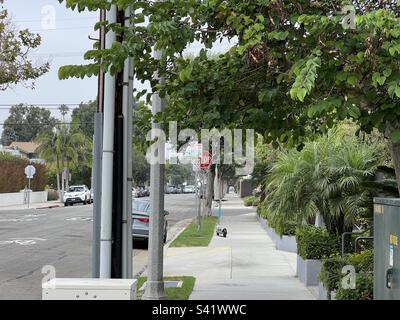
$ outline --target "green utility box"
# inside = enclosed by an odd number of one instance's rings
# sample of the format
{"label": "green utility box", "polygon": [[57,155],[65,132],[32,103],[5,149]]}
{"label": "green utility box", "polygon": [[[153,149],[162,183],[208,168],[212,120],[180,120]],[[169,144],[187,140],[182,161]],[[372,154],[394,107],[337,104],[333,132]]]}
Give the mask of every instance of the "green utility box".
{"label": "green utility box", "polygon": [[374,201],[374,300],[400,300],[400,280],[399,276],[400,266],[399,244],[400,228],[400,199],[375,198]]}

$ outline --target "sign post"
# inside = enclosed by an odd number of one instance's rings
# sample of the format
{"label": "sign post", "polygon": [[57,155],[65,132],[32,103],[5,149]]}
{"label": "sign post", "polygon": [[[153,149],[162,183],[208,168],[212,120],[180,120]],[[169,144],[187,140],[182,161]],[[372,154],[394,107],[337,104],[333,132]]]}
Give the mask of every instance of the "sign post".
{"label": "sign post", "polygon": [[36,170],[34,166],[30,165],[29,164],[26,168],[25,166],[25,173],[28,180],[28,194],[27,199],[28,209],[30,206],[30,192],[31,192],[30,188],[31,180],[36,172]]}

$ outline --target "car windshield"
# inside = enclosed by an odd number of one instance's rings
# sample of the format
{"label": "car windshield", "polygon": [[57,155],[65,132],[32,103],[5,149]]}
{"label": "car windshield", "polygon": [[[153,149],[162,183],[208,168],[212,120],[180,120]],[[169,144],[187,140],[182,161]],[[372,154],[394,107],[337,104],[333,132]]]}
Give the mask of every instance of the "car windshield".
{"label": "car windshield", "polygon": [[83,192],[84,190],[84,188],[82,187],[70,187],[68,190],[68,192]]}
{"label": "car windshield", "polygon": [[133,201],[132,206],[132,210],[135,211],[143,212],[147,212],[149,205],[149,203],[144,201]]}

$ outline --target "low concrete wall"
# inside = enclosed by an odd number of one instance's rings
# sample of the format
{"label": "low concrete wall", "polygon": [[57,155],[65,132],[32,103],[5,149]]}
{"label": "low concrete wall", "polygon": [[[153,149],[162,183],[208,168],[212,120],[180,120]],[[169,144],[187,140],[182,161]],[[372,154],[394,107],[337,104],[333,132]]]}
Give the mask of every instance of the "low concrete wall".
{"label": "low concrete wall", "polygon": [[297,244],[296,237],[294,236],[287,236],[285,235],[281,237],[278,237],[276,241],[276,245],[277,249],[284,251],[295,253],[297,253]]}
{"label": "low concrete wall", "polygon": [[321,261],[319,260],[313,260],[309,259],[305,260],[297,254],[297,275],[299,279],[304,285],[309,286],[317,286],[319,285],[319,281],[318,277],[321,270]]}
{"label": "low concrete wall", "polygon": [[296,237],[294,236],[287,236],[285,235],[281,237],[275,232],[273,228],[269,227],[267,220],[259,216],[257,216],[259,221],[261,225],[266,231],[275,244],[276,248],[279,250],[295,253],[297,253],[297,244]]}
{"label": "low concrete wall", "polygon": [[[328,300],[327,290],[324,286],[323,283],[320,282],[318,288],[318,300]],[[336,293],[335,291],[331,291],[331,300],[336,300]]]}
{"label": "low concrete wall", "polygon": [[[25,201],[25,193],[26,192],[23,191],[16,193],[0,193],[0,207],[6,206],[17,205],[21,205],[25,204],[24,199]],[[47,191],[42,191],[40,192],[31,192],[30,195],[30,203],[38,203],[47,202]]]}

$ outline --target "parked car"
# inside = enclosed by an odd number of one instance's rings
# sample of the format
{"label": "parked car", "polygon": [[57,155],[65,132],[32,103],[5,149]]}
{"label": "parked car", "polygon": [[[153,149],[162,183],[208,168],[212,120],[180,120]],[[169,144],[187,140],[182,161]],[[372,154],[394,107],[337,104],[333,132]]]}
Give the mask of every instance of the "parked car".
{"label": "parked car", "polygon": [[91,201],[89,202],[93,203],[94,201],[94,193],[93,189],[94,188],[90,189]]}
{"label": "parked car", "polygon": [[87,186],[85,185],[78,185],[74,186],[70,186],[68,190],[64,195],[64,205],[67,206],[72,205],[76,203],[83,203],[84,205],[91,202],[91,193]]}
{"label": "parked car", "polygon": [[167,186],[166,190],[165,191],[166,194],[172,194],[177,193],[176,191],[176,187],[174,186]]}
{"label": "parked car", "polygon": [[196,189],[195,186],[191,185],[188,185],[184,187],[184,193],[186,194],[191,193],[195,193]]}
{"label": "parked car", "polygon": [[[138,239],[147,241],[149,236],[149,231],[150,209],[150,204],[149,200],[144,199],[133,199],[132,206],[132,239]],[[163,240],[166,244],[167,237],[167,233],[168,221],[164,218],[164,233]],[[164,210],[164,217],[170,213]]]}

